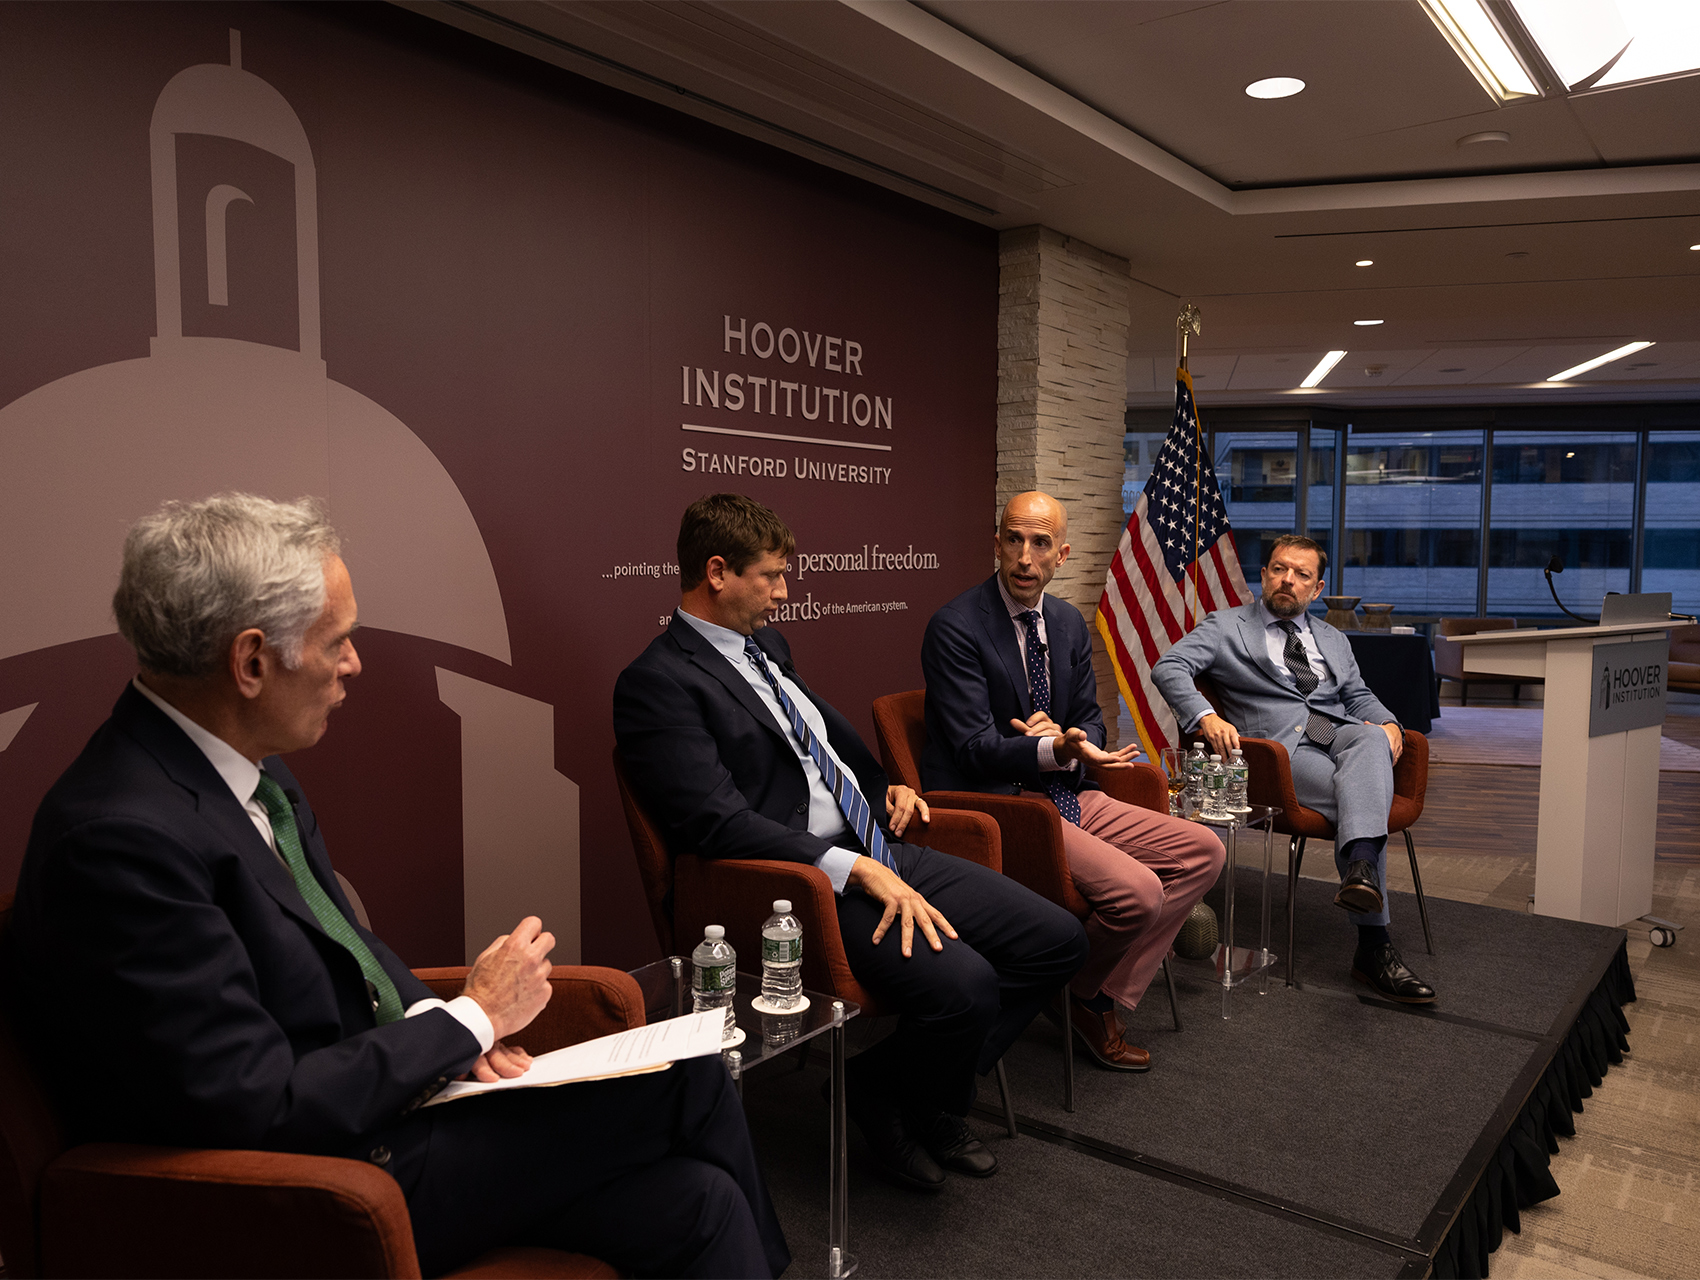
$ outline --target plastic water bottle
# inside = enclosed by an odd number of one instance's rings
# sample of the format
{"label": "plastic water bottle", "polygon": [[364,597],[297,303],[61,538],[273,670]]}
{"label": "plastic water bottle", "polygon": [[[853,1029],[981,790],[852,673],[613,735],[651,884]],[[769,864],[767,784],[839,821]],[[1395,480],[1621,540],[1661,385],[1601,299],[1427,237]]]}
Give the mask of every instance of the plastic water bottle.
{"label": "plastic water bottle", "polygon": [[802,941],[800,923],[792,913],[792,902],[780,898],[772,903],[773,913],[762,926],[762,998],[767,1004],[779,1009],[790,1009],[798,1002],[801,992],[801,975]]}
{"label": "plastic water bottle", "polygon": [[736,1025],[733,1003],[736,985],[736,952],[725,940],[725,929],[719,925],[709,925],[705,930],[705,936],[692,953],[692,989],[693,1011],[725,1008],[725,1025],[722,1036],[723,1042],[732,1038]]}
{"label": "plastic water bottle", "polygon": [[1204,773],[1207,762],[1203,744],[1195,741],[1186,762],[1187,785],[1186,794],[1188,808],[1196,813],[1202,811],[1205,802]]}
{"label": "plastic water bottle", "polygon": [[1242,749],[1236,748],[1231,751],[1230,759],[1226,765],[1227,778],[1226,793],[1227,812],[1240,815],[1250,812],[1248,796],[1249,767],[1244,759]]}
{"label": "plastic water bottle", "polygon": [[1205,796],[1203,811],[1205,816],[1217,818],[1225,816],[1225,803],[1226,772],[1219,754],[1211,754],[1205,767],[1203,775]]}

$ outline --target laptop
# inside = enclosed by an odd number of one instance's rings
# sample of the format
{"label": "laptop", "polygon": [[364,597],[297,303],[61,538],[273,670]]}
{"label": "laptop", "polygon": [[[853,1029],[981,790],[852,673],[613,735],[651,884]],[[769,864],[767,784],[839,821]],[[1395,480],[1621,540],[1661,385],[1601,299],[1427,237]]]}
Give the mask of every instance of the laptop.
{"label": "laptop", "polygon": [[1664,623],[1670,620],[1670,611],[1673,597],[1671,592],[1651,592],[1635,594],[1606,594],[1601,607],[1600,625],[1616,625],[1649,622]]}

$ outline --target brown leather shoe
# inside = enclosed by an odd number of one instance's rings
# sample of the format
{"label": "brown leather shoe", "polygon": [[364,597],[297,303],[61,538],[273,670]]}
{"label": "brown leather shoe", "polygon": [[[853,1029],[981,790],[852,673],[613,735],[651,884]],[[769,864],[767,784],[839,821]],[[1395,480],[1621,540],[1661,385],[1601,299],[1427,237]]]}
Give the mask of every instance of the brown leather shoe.
{"label": "brown leather shoe", "polygon": [[1144,1072],[1150,1069],[1150,1056],[1148,1052],[1125,1042],[1118,1016],[1114,1010],[1099,1013],[1086,1009],[1071,995],[1068,1000],[1071,1025],[1090,1055],[1102,1066],[1108,1069],[1131,1072]]}

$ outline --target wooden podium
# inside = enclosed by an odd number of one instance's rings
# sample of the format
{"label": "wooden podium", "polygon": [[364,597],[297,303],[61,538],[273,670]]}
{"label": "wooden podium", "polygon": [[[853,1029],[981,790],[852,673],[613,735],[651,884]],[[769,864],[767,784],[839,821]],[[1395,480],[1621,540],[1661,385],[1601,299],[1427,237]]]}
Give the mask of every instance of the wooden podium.
{"label": "wooden podium", "polygon": [[1463,648],[1463,670],[1519,678],[1544,677],[1545,685],[1534,910],[1541,914],[1617,927],[1651,912],[1660,746],[1668,667],[1669,624],[1638,622],[1544,630],[1506,630],[1448,637]]}

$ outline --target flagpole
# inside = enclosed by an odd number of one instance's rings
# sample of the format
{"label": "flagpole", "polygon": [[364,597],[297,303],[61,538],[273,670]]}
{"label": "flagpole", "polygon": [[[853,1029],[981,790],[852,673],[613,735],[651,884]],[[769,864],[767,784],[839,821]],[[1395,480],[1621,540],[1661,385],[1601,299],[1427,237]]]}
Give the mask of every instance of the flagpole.
{"label": "flagpole", "polygon": [[1197,410],[1195,393],[1192,388],[1188,363],[1189,337],[1202,334],[1201,312],[1194,304],[1185,303],[1179,313],[1176,323],[1180,349],[1179,370],[1186,379],[1189,392],[1193,399],[1193,416],[1195,427],[1194,505],[1192,514],[1193,550],[1188,575],[1189,597],[1187,608],[1194,626],[1198,624],[1199,593],[1197,580],[1199,554],[1202,460],[1203,443],[1200,417]]}

